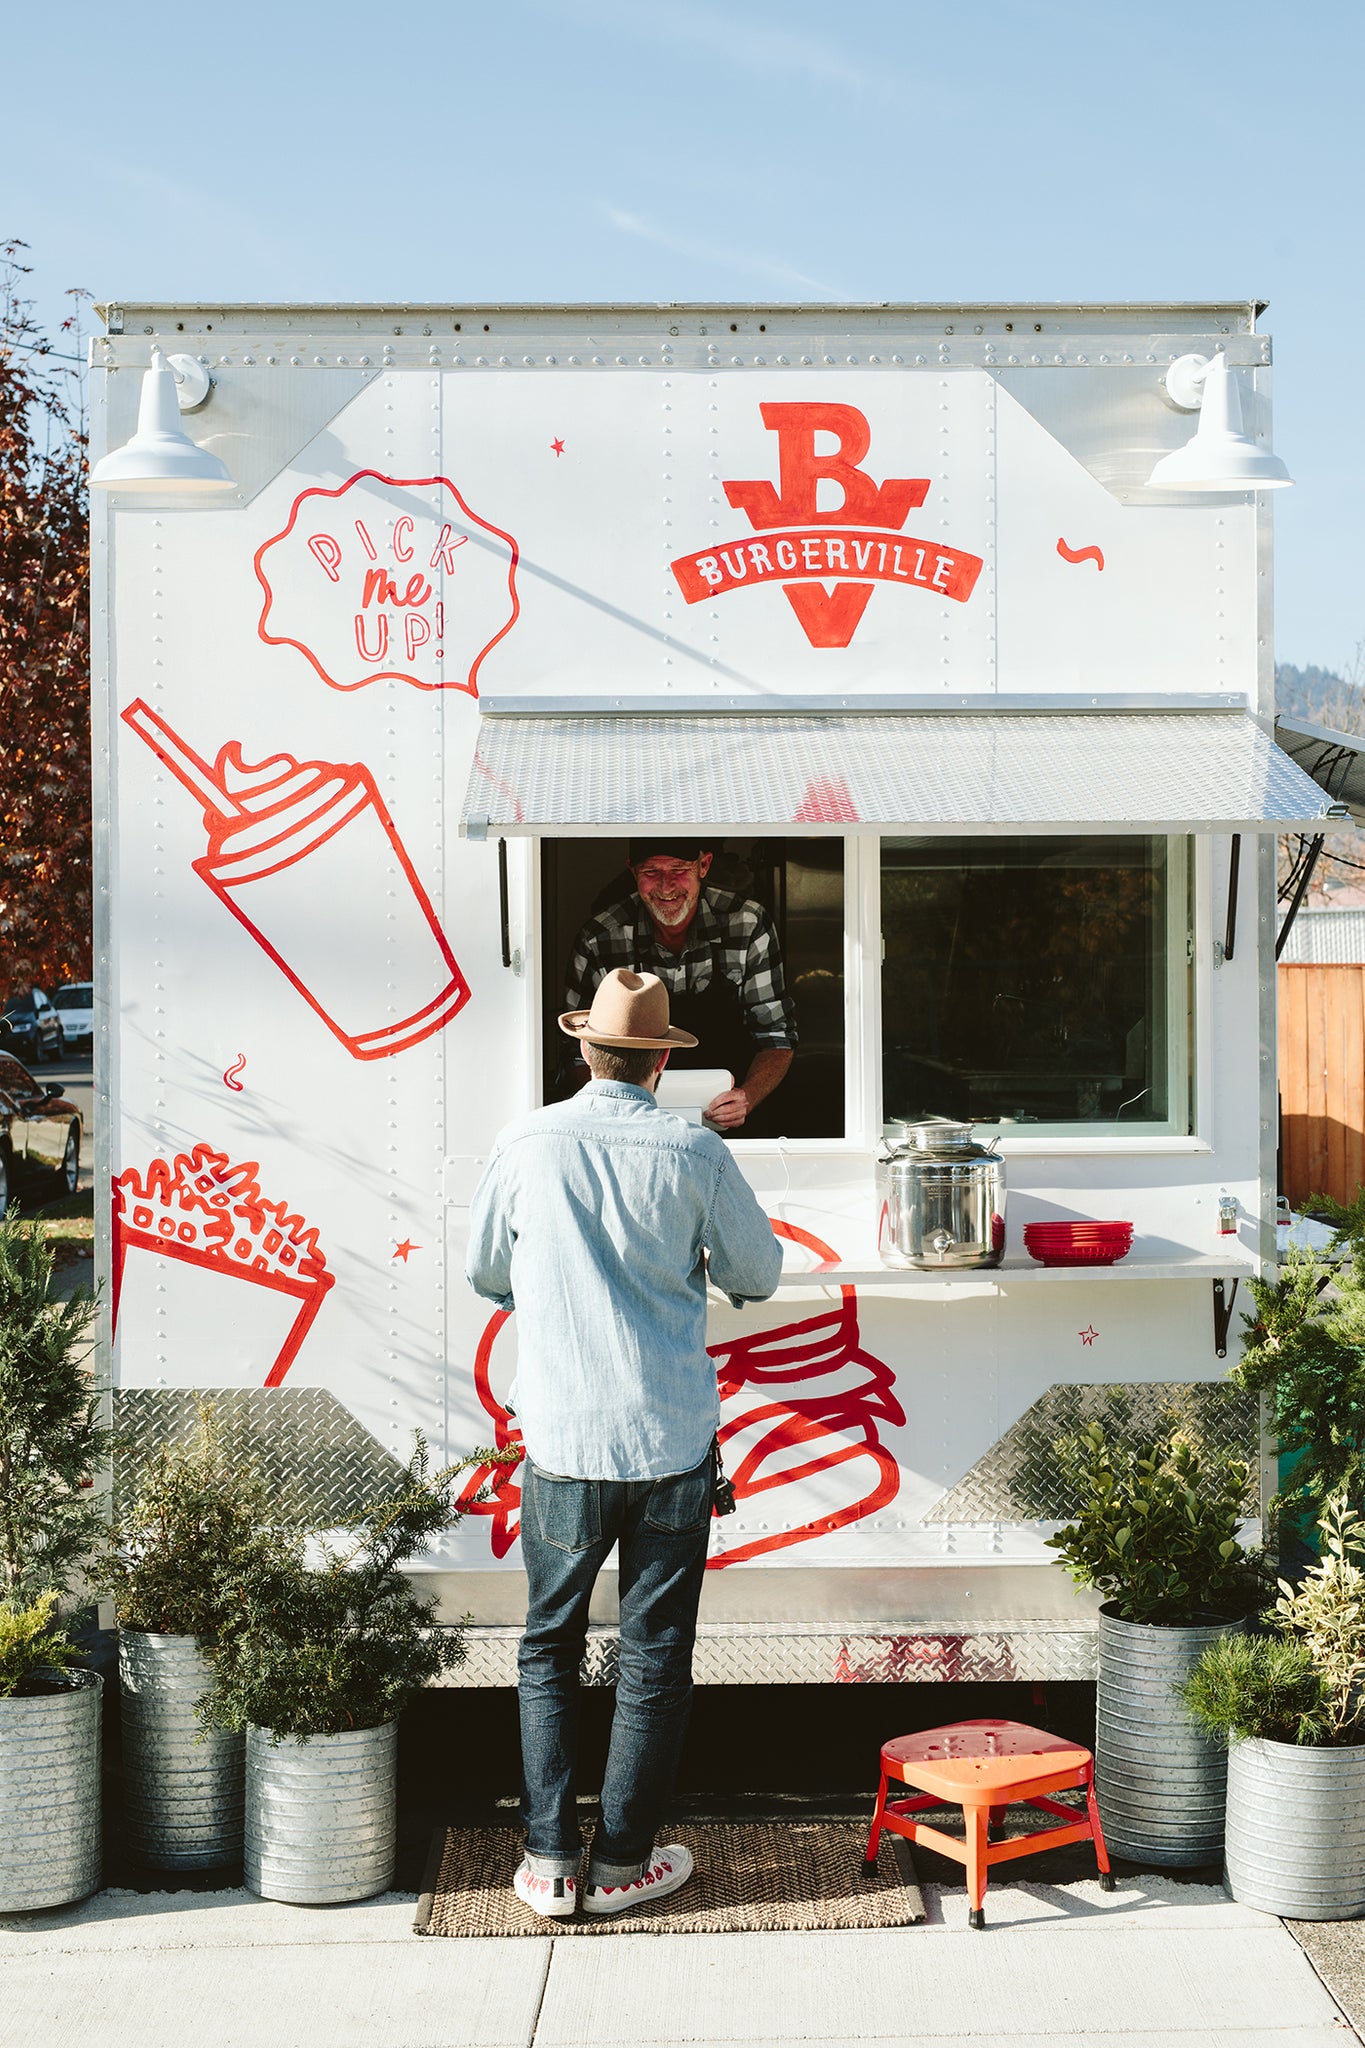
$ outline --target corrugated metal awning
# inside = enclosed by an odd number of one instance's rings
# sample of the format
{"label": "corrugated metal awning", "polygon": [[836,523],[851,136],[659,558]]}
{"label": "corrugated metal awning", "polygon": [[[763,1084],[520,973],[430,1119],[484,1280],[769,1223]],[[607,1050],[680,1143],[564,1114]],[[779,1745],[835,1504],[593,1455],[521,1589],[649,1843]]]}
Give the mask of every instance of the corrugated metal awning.
{"label": "corrugated metal awning", "polygon": [[1292,717],[1277,716],[1275,732],[1276,745],[1299,765],[1335,802],[1345,805],[1356,825],[1365,825],[1365,735],[1348,735]]}
{"label": "corrugated metal awning", "polygon": [[762,829],[819,833],[1114,833],[1335,829],[1332,800],[1243,711],[889,712],[659,714],[562,712],[484,715],[462,815],[467,836],[625,834],[644,824],[704,828],[722,836]]}

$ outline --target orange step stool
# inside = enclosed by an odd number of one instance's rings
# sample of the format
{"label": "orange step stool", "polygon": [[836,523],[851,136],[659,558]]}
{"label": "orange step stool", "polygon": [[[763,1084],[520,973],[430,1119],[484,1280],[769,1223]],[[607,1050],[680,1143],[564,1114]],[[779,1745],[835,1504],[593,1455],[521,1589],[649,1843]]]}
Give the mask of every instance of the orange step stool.
{"label": "orange step stool", "polygon": [[[985,1719],[966,1721],[896,1738],[882,1745],[880,1782],[864,1863],[865,1874],[874,1873],[883,1828],[966,1865],[971,1927],[982,1928],[989,1866],[1079,1840],[1093,1840],[1103,1890],[1114,1888],[1095,1795],[1092,1752],[1038,1729],[1009,1720]],[[1063,1819],[1070,1824],[1007,1840],[991,1839],[1009,1805],[1018,1803]],[[955,1838],[910,1816],[945,1803],[963,1808],[964,1839]],[[1049,1795],[1084,1787],[1087,1801],[1083,1813]],[[892,1779],[913,1787],[921,1796],[888,1800],[888,1786]]]}

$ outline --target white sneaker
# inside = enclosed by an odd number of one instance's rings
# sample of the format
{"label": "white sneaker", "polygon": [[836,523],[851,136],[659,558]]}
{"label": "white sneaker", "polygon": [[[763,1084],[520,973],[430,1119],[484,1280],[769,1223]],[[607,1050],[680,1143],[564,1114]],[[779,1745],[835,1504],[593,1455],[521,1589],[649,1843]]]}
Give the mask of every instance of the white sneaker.
{"label": "white sneaker", "polygon": [[609,1915],[622,1912],[654,1899],[661,1898],[679,1889],[693,1874],[694,1860],[690,1851],[680,1844],[670,1844],[654,1850],[641,1876],[625,1883],[597,1884],[589,1880],[584,1892],[584,1911],[592,1915]]}
{"label": "white sneaker", "polygon": [[517,1898],[543,1917],[568,1918],[573,1916],[577,1905],[578,1879],[572,1875],[552,1877],[537,1875],[524,1860],[515,1873],[512,1885]]}

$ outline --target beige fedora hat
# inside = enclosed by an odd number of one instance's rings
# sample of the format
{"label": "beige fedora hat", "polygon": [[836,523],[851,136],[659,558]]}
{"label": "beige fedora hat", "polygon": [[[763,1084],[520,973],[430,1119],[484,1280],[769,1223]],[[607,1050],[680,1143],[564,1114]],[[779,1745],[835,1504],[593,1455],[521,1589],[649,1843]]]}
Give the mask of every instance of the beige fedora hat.
{"label": "beige fedora hat", "polygon": [[595,991],[591,1008],[561,1013],[558,1025],[567,1035],[597,1044],[625,1048],[656,1049],[694,1047],[699,1043],[695,1036],[669,1024],[669,993],[661,977],[615,968],[606,975]]}

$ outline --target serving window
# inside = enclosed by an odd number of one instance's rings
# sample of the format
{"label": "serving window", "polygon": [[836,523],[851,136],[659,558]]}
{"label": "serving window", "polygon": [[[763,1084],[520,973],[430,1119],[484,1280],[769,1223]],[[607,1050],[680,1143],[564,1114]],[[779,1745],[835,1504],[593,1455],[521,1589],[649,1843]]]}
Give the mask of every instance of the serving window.
{"label": "serving window", "polygon": [[[839,838],[717,838],[705,889],[758,904],[772,923],[799,1042],[789,1072],[736,1135],[742,1138],[841,1139],[845,1134],[845,930],[846,926],[845,847]],[[558,1028],[557,1017],[565,1005],[566,973],[577,935],[588,920],[631,898],[634,888],[626,838],[575,838],[541,841],[541,895],[542,1081],[544,1101],[559,1099],[579,1088],[586,1077],[573,1045]],[[698,1047],[695,1064],[705,1064],[705,1044]]]}
{"label": "serving window", "polygon": [[950,1116],[978,1124],[1060,1133],[1101,1126],[1147,1135],[1189,1131],[1190,971],[1187,960],[1187,842],[1150,837],[1003,837],[980,840],[884,839],[881,858],[883,1106],[885,1117]]}

